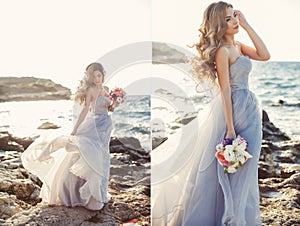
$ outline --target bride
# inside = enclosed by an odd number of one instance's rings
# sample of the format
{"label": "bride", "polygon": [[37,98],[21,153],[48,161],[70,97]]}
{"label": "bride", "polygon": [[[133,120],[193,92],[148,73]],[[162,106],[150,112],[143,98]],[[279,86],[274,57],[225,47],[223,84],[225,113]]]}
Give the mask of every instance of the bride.
{"label": "bride", "polygon": [[51,139],[46,136],[42,136],[28,147],[21,157],[24,168],[39,177],[43,183],[40,195],[43,203],[54,205],[77,206],[82,206],[92,210],[98,210],[102,208],[104,204],[109,201],[108,184],[110,164],[109,145],[110,137],[112,129],[112,121],[108,113],[108,107],[113,105],[117,107],[118,103],[110,101],[108,87],[103,86],[104,77],[105,73],[103,67],[100,63],[91,63],[86,69],[85,76],[82,80],[75,95],[75,101],[79,102],[83,107],[78,119],[70,136],[64,135]]}
{"label": "bride", "polygon": [[[258,171],[257,166],[260,153],[262,133],[261,123],[261,111],[258,101],[253,93],[248,88],[248,77],[251,70],[251,63],[250,59],[264,61],[269,59],[270,55],[264,43],[246,20],[241,12],[233,9],[232,5],[224,2],[217,2],[209,5],[205,11],[200,29],[200,39],[196,46],[199,56],[194,58],[194,73],[200,81],[211,78],[219,92],[203,112],[198,115],[197,119],[182,128],[182,131],[189,131],[181,135],[177,133],[171,135],[169,139],[157,148],[153,150],[151,158],[152,166],[151,178],[152,184],[152,226],[163,225],[204,226],[225,225],[238,226],[248,226],[261,225],[259,205],[258,178]],[[236,138],[239,134],[248,141],[248,151],[253,157],[246,162],[239,171],[233,174],[225,174],[223,167],[215,159],[216,145],[224,138]],[[240,26],[246,31],[253,43],[254,47],[247,46],[235,40],[234,36],[239,32]],[[163,153],[171,153],[171,157],[162,164]]]}

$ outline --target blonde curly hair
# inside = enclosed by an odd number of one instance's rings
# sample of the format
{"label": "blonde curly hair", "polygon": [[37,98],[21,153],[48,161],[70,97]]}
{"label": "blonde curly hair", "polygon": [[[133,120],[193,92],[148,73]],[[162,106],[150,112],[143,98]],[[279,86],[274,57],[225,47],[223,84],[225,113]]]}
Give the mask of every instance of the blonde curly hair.
{"label": "blonde curly hair", "polygon": [[86,91],[87,93],[88,88],[95,86],[94,79],[94,72],[96,71],[100,71],[103,75],[103,81],[104,79],[105,71],[102,65],[102,64],[95,62],[90,64],[89,64],[86,69],[84,78],[81,81],[80,79],[80,84],[77,89],[74,99],[82,105],[84,104],[86,96]]}
{"label": "blonde curly hair", "polygon": [[199,42],[189,47],[196,47],[198,52],[198,56],[192,58],[191,62],[192,66],[191,72],[193,76],[197,78],[201,82],[209,78],[214,85],[217,77],[215,63],[215,59],[218,48],[223,44],[224,40],[224,36],[227,28],[226,17],[226,12],[227,8],[234,8],[231,4],[224,2],[220,1],[211,4],[205,9],[203,16],[203,20],[201,25],[199,29],[200,34],[199,37]]}

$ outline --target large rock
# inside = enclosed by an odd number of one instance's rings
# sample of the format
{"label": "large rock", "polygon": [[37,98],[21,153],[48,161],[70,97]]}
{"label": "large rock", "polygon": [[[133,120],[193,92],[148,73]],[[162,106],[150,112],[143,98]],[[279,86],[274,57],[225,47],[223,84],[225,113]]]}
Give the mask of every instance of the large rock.
{"label": "large rock", "polygon": [[263,222],[263,225],[288,225],[286,226],[299,225],[300,223],[300,185],[299,187],[300,179],[300,173],[297,173],[289,178],[285,179],[280,178],[276,179],[272,178],[262,179],[259,180],[260,185],[261,199],[261,204],[260,202],[261,210],[261,214]]}
{"label": "large rock", "polygon": [[113,146],[124,145],[122,146],[127,147],[132,149],[139,150],[142,148],[138,139],[133,137],[122,137],[120,138],[116,137],[112,137],[110,141],[110,146]]}
{"label": "large rock", "polygon": [[56,129],[61,128],[61,127],[54,124],[50,122],[44,122],[43,124],[38,127],[38,129]]}
{"label": "large rock", "polygon": [[33,141],[33,139],[31,138],[25,137],[27,138],[21,138],[13,136],[13,135],[6,131],[2,131],[4,132],[0,132],[0,150],[7,151],[17,151],[21,152],[25,150]]}
{"label": "large rock", "polygon": [[[86,209],[82,207],[78,207],[70,208],[63,206],[55,206],[51,207],[49,206],[37,205],[39,206],[33,207],[29,210],[21,212],[16,214],[5,222],[4,225],[36,225],[59,226],[82,225],[95,225],[92,219],[98,215],[98,211],[91,211]],[[108,215],[104,215],[102,219],[102,223],[97,225],[112,225],[119,226],[118,222],[115,220],[113,216]]]}
{"label": "large rock", "polygon": [[259,179],[262,179],[272,177],[274,174],[273,169],[274,171],[274,168],[272,164],[260,161],[258,163],[258,175]]}
{"label": "large rock", "polygon": [[71,90],[59,84],[57,84],[52,81],[48,79],[37,78],[31,77],[0,77],[0,101],[17,101],[40,100],[51,100],[70,99],[71,94]]}
{"label": "large rock", "polygon": [[159,42],[153,42],[152,47],[152,60],[153,64],[168,64],[185,63],[185,54],[181,52],[173,47],[170,46],[170,44],[163,43]]}
{"label": "large rock", "polygon": [[20,158],[20,153],[16,152],[11,152],[7,151],[1,159],[0,166],[1,169],[0,174],[0,191],[5,192],[11,195],[15,195],[19,199],[28,203],[34,205],[41,201],[39,197],[40,187],[41,184],[39,180],[35,179],[32,179],[25,169],[23,169]]}
{"label": "large rock", "polygon": [[25,137],[27,138],[21,138],[13,136],[13,135],[6,131],[2,131],[4,132],[0,132],[0,150],[7,151],[14,151],[23,152],[33,141],[33,139],[31,138]]}
{"label": "large rock", "polygon": [[[20,212],[25,209],[29,209],[31,206],[28,204],[20,200],[15,196],[14,195],[10,195],[4,192],[0,192],[0,215],[1,219],[7,219]],[[0,222],[1,224],[1,220]]]}
{"label": "large rock", "polygon": [[268,116],[266,112],[263,109],[262,125],[263,123],[263,138],[264,140],[275,141],[286,141],[291,139],[283,132],[278,128],[270,121]]}
{"label": "large rock", "polygon": [[149,162],[150,162],[150,154],[144,150],[141,146],[139,140],[133,137],[124,137],[120,138],[112,137],[110,143],[110,153],[121,153],[118,158],[123,162],[127,164],[133,164],[131,163],[139,164],[143,164]]}
{"label": "large rock", "polygon": [[152,137],[152,150],[159,146],[160,145],[168,139],[167,137]]}

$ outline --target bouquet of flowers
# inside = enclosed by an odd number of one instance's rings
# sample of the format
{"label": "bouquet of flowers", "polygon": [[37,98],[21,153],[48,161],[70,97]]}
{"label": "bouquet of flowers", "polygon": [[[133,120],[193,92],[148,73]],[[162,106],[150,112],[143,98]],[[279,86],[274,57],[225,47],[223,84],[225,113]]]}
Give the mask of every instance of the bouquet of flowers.
{"label": "bouquet of flowers", "polygon": [[217,152],[216,152],[215,156],[220,164],[224,166],[224,173],[234,173],[241,168],[242,165],[250,158],[252,158],[252,154],[251,156],[247,151],[248,142],[242,137],[239,134],[236,139],[228,138],[224,138],[216,147]]}
{"label": "bouquet of flowers", "polygon": [[[122,88],[116,88],[112,90],[111,89],[109,96],[110,100],[115,102],[119,104],[123,103],[125,101],[125,97],[126,93]],[[109,111],[114,111],[114,107],[113,104],[109,106]]]}

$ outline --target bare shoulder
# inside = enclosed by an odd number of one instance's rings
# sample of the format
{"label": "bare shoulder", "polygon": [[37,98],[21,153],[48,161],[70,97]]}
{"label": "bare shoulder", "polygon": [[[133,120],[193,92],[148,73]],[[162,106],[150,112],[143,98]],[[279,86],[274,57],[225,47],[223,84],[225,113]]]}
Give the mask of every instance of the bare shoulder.
{"label": "bare shoulder", "polygon": [[223,79],[225,79],[225,81],[228,77],[229,59],[230,52],[228,48],[224,46],[221,46],[217,51],[216,53],[215,64],[217,72],[219,83],[223,83]]}
{"label": "bare shoulder", "polygon": [[221,46],[216,52],[216,63],[221,60],[223,61],[224,60],[228,60],[229,58],[230,53],[229,50],[226,46]]}
{"label": "bare shoulder", "polygon": [[238,41],[235,41],[235,44],[238,48],[241,53],[242,53],[242,49],[244,45],[245,46],[242,42]]}
{"label": "bare shoulder", "polygon": [[235,45],[239,47],[240,47],[244,44],[239,41],[234,41]]}
{"label": "bare shoulder", "polygon": [[93,88],[94,87],[88,87],[86,91],[86,95],[89,96],[87,95],[92,96],[95,91]]}
{"label": "bare shoulder", "polygon": [[107,86],[103,86],[104,91],[104,95],[107,96],[109,96],[109,87]]}

